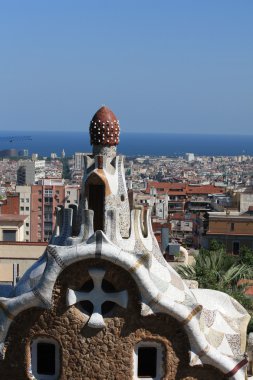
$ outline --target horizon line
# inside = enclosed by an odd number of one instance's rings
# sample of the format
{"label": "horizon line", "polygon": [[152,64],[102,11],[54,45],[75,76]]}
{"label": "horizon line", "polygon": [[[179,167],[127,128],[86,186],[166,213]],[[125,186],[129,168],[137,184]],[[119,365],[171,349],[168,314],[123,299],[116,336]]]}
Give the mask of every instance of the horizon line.
{"label": "horizon line", "polygon": [[[243,133],[233,132],[229,133],[223,132],[205,132],[207,133],[199,132],[175,132],[155,131],[157,132],[149,131],[120,131],[120,134],[142,134],[157,135],[155,134],[164,135],[191,135],[212,136],[244,136],[248,136],[253,137],[253,133]],[[2,133],[6,133],[11,134],[15,133],[20,135],[21,133],[23,134],[27,132],[32,133],[39,133],[43,132],[50,133],[56,133],[60,132],[65,133],[80,133],[89,134],[89,130],[49,130],[45,129],[37,130],[32,130],[28,129],[24,130],[18,130],[12,129],[14,130],[2,130]]]}

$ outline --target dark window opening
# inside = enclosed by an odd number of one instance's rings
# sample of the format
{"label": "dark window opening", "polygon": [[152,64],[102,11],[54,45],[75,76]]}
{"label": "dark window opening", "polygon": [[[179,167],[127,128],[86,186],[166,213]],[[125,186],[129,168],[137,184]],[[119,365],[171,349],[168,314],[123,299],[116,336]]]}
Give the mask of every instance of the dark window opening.
{"label": "dark window opening", "polygon": [[3,230],[3,241],[16,241],[16,231],[14,230]]}
{"label": "dark window opening", "polygon": [[240,243],[238,242],[233,242],[233,254],[235,255],[239,255],[240,251]]}
{"label": "dark window opening", "polygon": [[[88,301],[82,301],[79,303],[82,310],[86,313],[90,315],[92,314],[93,310],[93,306],[92,302]],[[84,283],[80,290],[82,291],[89,292],[93,290],[94,286],[92,279],[90,279]]]}
{"label": "dark window opening", "polygon": [[54,375],[55,373],[55,346],[54,344],[46,343],[38,343],[37,346],[37,372],[38,374],[49,375]]}
{"label": "dark window opening", "polygon": [[101,184],[95,184],[97,185],[90,184],[89,187],[89,198],[88,205],[89,209],[94,211],[94,231],[101,230],[105,229],[104,228],[104,220],[103,222],[104,216],[104,206],[105,190],[105,186]]}
{"label": "dark window opening", "polygon": [[138,350],[138,377],[143,378],[147,377],[150,378],[155,378],[157,374],[156,375],[157,359],[157,349],[154,347],[139,347]]}
{"label": "dark window opening", "polygon": [[[114,302],[109,301],[105,301],[101,306],[101,312],[104,317],[107,313],[109,313],[114,308],[115,304]],[[90,315],[92,314],[93,310],[93,306],[92,302],[88,301],[80,301],[79,303],[82,310]],[[116,290],[112,283],[104,279],[102,281],[102,288],[104,292],[111,293],[116,292]],[[84,283],[80,290],[82,291],[89,292],[93,290],[94,286],[92,279],[90,279]]]}
{"label": "dark window opening", "polygon": [[231,223],[231,231],[234,231],[234,223]]}
{"label": "dark window opening", "polygon": [[104,316],[108,313],[114,308],[115,304],[114,302],[110,301],[106,301],[102,304],[101,309],[102,315]]}
{"label": "dark window opening", "polygon": [[111,293],[116,292],[115,288],[112,283],[108,281],[105,279],[103,279],[102,282],[102,289],[106,292]]}
{"label": "dark window opening", "polygon": [[92,279],[90,279],[84,283],[80,290],[83,291],[88,292],[92,291],[94,287]]}
{"label": "dark window opening", "polygon": [[[102,315],[106,315],[108,313],[114,308],[115,304],[115,303],[110,301],[106,301],[102,304],[101,309]],[[102,284],[102,288],[105,292],[109,293],[113,293],[116,292],[115,288],[112,283],[104,279],[103,278]]]}
{"label": "dark window opening", "polygon": [[80,305],[82,310],[86,313],[90,315],[93,313],[93,307],[94,309],[92,302],[91,302],[87,300],[88,301],[80,301]]}

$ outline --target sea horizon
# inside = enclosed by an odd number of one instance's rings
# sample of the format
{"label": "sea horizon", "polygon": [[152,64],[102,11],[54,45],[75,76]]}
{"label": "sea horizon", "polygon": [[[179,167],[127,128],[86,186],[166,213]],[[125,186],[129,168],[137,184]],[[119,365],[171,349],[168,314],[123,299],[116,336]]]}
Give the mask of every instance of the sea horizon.
{"label": "sea horizon", "polygon": [[[138,156],[142,155],[157,156],[181,156],[189,152],[202,156],[224,156],[247,155],[253,155],[253,135],[213,134],[183,133],[151,133],[129,132],[122,132],[120,138],[120,143],[118,147],[118,153],[129,156]],[[21,131],[2,131],[0,142],[0,150],[9,149],[28,149],[30,155],[37,152],[40,156],[48,156],[53,152],[60,156],[63,148],[67,156],[71,156],[76,152],[91,152],[92,149],[90,145],[89,136],[89,132],[73,131],[31,131],[27,130]],[[31,140],[21,139],[22,136],[26,137],[31,135]],[[12,142],[6,139],[9,136],[14,138]]]}

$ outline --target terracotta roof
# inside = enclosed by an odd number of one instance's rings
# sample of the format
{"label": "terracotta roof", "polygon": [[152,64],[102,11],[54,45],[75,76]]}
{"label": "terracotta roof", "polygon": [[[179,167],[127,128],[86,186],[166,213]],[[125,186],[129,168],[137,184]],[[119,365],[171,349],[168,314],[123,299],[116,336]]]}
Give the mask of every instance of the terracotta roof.
{"label": "terracotta roof", "polygon": [[169,228],[167,227],[169,227],[168,223],[153,222],[152,224],[153,230],[153,231],[158,230],[159,230],[163,227]]}
{"label": "terracotta roof", "polygon": [[177,183],[161,182],[149,181],[147,185],[146,193],[150,193],[150,189],[153,187],[156,188],[158,194],[165,193],[169,195],[175,195],[180,196],[178,195],[196,194],[200,194],[204,195],[221,193],[225,193],[225,189],[221,187],[217,187],[213,185],[209,185],[193,186],[183,183]]}
{"label": "terracotta roof", "polygon": [[188,186],[187,193],[192,194],[211,194],[224,193],[225,191],[225,189],[220,187],[217,187],[213,185],[203,185],[201,186]]}
{"label": "terracotta roof", "polygon": [[195,214],[191,214],[186,216],[185,214],[179,213],[172,213],[174,214],[169,217],[169,219],[170,221],[175,220],[182,220],[187,222],[188,221],[192,221],[197,219],[197,215]]}
{"label": "terracotta roof", "polygon": [[241,285],[250,285],[246,287],[244,291],[244,294],[249,296],[253,296],[253,279],[242,279],[240,280],[239,280],[237,284],[238,286]]}
{"label": "terracotta roof", "polygon": [[96,112],[92,119],[90,123],[90,141],[91,145],[107,145],[111,146],[119,144],[119,137],[120,131],[119,122],[117,118],[113,112],[107,107],[103,106]]}
{"label": "terracotta roof", "polygon": [[244,293],[246,294],[244,295],[253,296],[253,286],[249,286],[247,289],[246,288]]}
{"label": "terracotta roof", "polygon": [[148,188],[154,187],[157,188],[172,189],[170,190],[179,189],[185,189],[187,185],[184,183],[177,183],[163,182],[149,181],[148,184]]}
{"label": "terracotta roof", "polygon": [[246,284],[253,285],[253,279],[240,279],[237,283],[237,285],[241,285]]}

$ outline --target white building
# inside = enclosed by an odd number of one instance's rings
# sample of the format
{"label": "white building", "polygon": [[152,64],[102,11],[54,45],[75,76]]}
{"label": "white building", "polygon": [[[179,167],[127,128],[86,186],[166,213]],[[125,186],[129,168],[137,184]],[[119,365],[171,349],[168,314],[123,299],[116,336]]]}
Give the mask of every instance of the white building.
{"label": "white building", "polygon": [[84,168],[84,157],[88,155],[90,153],[76,152],[74,155],[74,169],[77,170],[83,170]]}
{"label": "white building", "polygon": [[194,153],[186,153],[185,156],[185,158],[187,162],[191,162],[194,161],[195,158]]}
{"label": "white building", "polygon": [[7,214],[3,215],[0,215],[0,241],[3,242],[7,241],[8,243],[9,241],[16,242],[21,242],[25,240],[24,229],[24,225],[27,218],[28,217],[24,216],[13,214]]}
{"label": "white building", "polygon": [[70,203],[71,204],[78,204],[79,202],[79,198],[80,186],[78,185],[66,185],[65,188],[65,207],[68,207]]}
{"label": "white building", "polygon": [[24,224],[24,240],[26,241],[30,241],[30,222],[31,202],[31,186],[16,186],[16,191],[19,195],[19,214],[27,217]]}
{"label": "white building", "polygon": [[26,160],[24,161],[20,161],[20,165],[17,172],[17,184],[20,185],[30,185],[34,184],[40,179],[45,178],[45,160],[38,160],[34,161]]}

